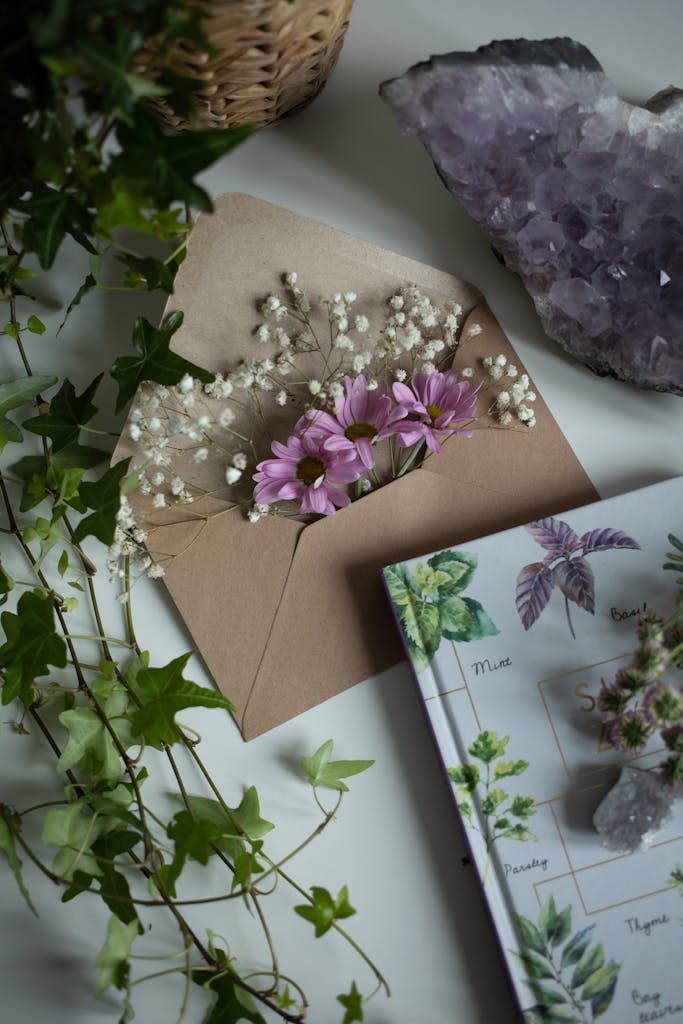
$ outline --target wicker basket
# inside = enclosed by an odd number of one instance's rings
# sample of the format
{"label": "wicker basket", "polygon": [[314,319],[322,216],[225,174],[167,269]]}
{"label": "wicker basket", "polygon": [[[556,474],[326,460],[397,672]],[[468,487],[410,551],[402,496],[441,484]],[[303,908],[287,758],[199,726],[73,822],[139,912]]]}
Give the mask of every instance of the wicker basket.
{"label": "wicker basket", "polygon": [[[210,54],[187,45],[180,46],[171,62],[172,69],[182,75],[205,83],[196,93],[197,116],[193,124],[175,114],[163,100],[155,100],[153,106],[165,125],[175,131],[195,127],[229,128],[249,123],[261,127],[275,123],[288,113],[309,103],[322,88],[336,63],[347,27],[353,0],[187,0],[200,4],[207,14],[202,26],[214,52]],[[153,73],[154,50],[141,53],[139,70]]]}

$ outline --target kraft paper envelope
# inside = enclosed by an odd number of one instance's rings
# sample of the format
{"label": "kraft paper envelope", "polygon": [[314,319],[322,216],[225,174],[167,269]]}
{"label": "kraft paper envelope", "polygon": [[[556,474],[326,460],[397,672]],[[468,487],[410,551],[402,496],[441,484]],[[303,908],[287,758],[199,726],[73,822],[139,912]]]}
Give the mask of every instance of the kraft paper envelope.
{"label": "kraft paper envelope", "polygon": [[[403,659],[402,647],[380,583],[380,567],[595,500],[596,492],[539,395],[534,429],[477,429],[470,440],[456,435],[447,441],[442,454],[332,516],[307,525],[293,519],[267,517],[252,525],[236,510],[211,519],[197,537],[196,522],[163,526],[151,536],[150,550],[183,551],[167,568],[165,582],[217,686],[234,703],[236,720],[245,738],[252,738]],[[300,282],[310,296],[351,290],[380,304],[402,284],[415,283],[437,303],[457,299],[465,309],[465,325],[479,323],[482,333],[463,344],[454,365],[474,365],[478,356],[502,352],[521,365],[477,290],[450,275],[246,195],[228,195],[217,200],[215,214],[199,218],[167,310],[183,309],[185,321],[173,340],[174,351],[213,371],[228,371],[244,356],[263,356],[263,350],[254,351],[254,328],[260,321],[256,302],[279,288],[283,272],[297,270]],[[130,443],[122,442],[116,456],[130,454]]]}

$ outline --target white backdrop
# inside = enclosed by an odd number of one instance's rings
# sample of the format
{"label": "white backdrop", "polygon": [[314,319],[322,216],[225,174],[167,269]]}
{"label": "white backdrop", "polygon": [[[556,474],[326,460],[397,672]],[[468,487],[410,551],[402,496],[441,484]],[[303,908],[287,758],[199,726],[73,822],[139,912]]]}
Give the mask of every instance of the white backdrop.
{"label": "white backdrop", "polygon": [[[443,188],[417,140],[400,136],[389,111],[378,98],[377,85],[433,53],[476,47],[497,38],[569,35],[589,46],[627,100],[643,101],[666,84],[681,84],[680,40],[683,21],[680,0],[571,0],[420,0],[358,0],[338,66],[327,88],[310,108],[275,129],[264,132],[212,168],[203,179],[213,194],[244,190],[469,279],[482,290],[603,497],[683,472],[683,401],[594,377],[546,339],[520,282],[496,262],[483,235]],[[391,1001],[379,996],[365,1009],[367,1024],[509,1024],[517,1018],[492,934],[471,870],[462,866],[463,843],[408,670],[402,665],[362,684],[246,746],[223,714],[199,711],[181,716],[203,734],[203,755],[236,804],[242,783],[258,785],[264,817],[276,822],[275,849],[284,851],[316,824],[305,783],[297,781],[291,766],[329,737],[336,739],[335,756],[374,758],[377,765],[354,781],[337,820],[291,867],[303,885],[348,886],[357,915],[346,923],[352,933],[380,966],[393,990]],[[104,1024],[118,1019],[116,997],[94,998],[94,956],[103,939],[107,913],[90,897],[62,906],[51,886],[29,867],[25,875],[42,917],[31,918],[4,867],[0,876],[2,953],[2,1022],[30,1020],[55,1024]],[[46,342],[34,365],[42,372],[68,373],[79,388],[126,348],[131,318],[136,311],[159,317],[161,300],[99,293],[87,297],[55,345]],[[304,982],[310,998],[312,1024],[336,1024],[343,1015],[334,995],[348,991],[352,978],[366,994],[372,977],[341,941],[330,934],[314,943],[309,924],[292,914],[290,898],[279,901],[274,930],[288,972]],[[46,790],[50,774],[40,736],[20,737],[2,726],[2,800],[25,807]],[[158,665],[192,646],[161,585],[141,584],[134,595],[139,637]],[[229,925],[217,909],[195,917],[196,925],[227,933],[241,964],[264,962],[265,952],[241,915]],[[138,1022],[176,1021],[181,991],[171,982],[134,990]],[[75,256],[66,250],[60,258],[64,297],[70,297],[81,279]],[[162,919],[153,923],[160,951],[165,948]],[[194,999],[187,1020],[200,1020],[200,1000]],[[205,682],[201,666],[193,664],[189,677]]]}

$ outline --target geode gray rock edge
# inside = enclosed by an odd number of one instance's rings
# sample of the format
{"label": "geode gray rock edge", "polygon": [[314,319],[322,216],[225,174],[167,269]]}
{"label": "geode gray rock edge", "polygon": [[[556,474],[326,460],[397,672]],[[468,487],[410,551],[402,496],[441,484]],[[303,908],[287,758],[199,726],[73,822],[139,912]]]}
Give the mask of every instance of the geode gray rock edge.
{"label": "geode gray rock edge", "polygon": [[662,90],[642,108],[621,101],[596,59],[584,46],[570,39],[498,41],[471,53],[448,53],[414,66],[406,74],[382,84],[379,91],[396,116],[402,131],[417,134],[428,150],[443,181],[484,228],[507,265],[522,276],[547,333],[596,373],[631,381],[638,386],[683,394],[683,191],[680,176],[683,153],[683,92],[673,88]]}
{"label": "geode gray rock edge", "polygon": [[677,794],[673,786],[659,774],[626,764],[621,770],[619,778],[599,804],[593,815],[593,823],[607,849],[623,853],[629,853],[648,848],[663,827],[672,819]]}

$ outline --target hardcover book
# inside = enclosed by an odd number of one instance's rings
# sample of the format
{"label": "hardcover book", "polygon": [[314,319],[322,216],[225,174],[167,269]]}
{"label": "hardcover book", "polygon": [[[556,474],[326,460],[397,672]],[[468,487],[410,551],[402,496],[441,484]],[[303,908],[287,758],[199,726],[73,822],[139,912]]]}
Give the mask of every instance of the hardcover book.
{"label": "hardcover book", "polygon": [[[626,763],[654,771],[666,753],[657,730],[637,756],[624,754],[608,743],[597,700],[602,684],[610,685],[619,669],[630,664],[637,643],[635,627],[642,611],[670,615],[675,605],[676,575],[662,570],[670,533],[681,535],[683,478],[678,478],[385,568],[384,581],[470,848],[510,977],[525,1020],[585,1024],[599,1017],[613,1024],[640,1024],[683,1015],[683,980],[680,969],[683,942],[683,801],[675,799],[670,819],[645,848],[626,854],[607,848],[593,824],[593,814]],[[670,669],[666,680],[680,687],[682,670]]]}

